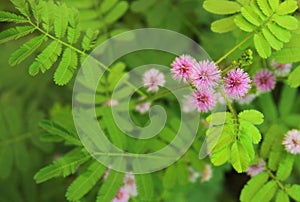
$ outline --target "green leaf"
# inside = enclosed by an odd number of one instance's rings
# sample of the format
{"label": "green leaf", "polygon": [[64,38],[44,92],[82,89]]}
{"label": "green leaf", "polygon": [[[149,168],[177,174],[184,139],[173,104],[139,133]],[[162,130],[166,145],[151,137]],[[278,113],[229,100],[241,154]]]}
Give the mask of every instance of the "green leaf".
{"label": "green leaf", "polygon": [[9,64],[13,66],[14,66],[20,63],[27,58],[32,54],[41,46],[43,42],[47,40],[47,36],[46,38],[43,34],[32,39],[24,44],[10,56],[9,60]]}
{"label": "green leaf", "polygon": [[2,11],[0,11],[0,22],[7,22],[22,23],[27,23],[28,21],[27,19],[22,16],[18,15],[17,15],[13,13]]}
{"label": "green leaf", "polygon": [[113,170],[110,170],[108,177],[105,182],[101,187],[98,193],[97,200],[97,202],[112,201],[112,200],[117,193],[123,182],[124,174],[125,173],[120,173]]}
{"label": "green leaf", "polygon": [[53,64],[57,61],[58,57],[61,53],[62,49],[62,44],[56,41],[52,41],[50,45],[48,45],[46,49],[44,49],[42,53],[38,55],[35,62],[29,67],[29,71],[30,75],[35,76],[40,70],[43,74],[46,70],[50,69]]}
{"label": "green leaf", "polygon": [[241,11],[242,16],[249,22],[254,25],[257,26],[259,26],[261,23],[261,21],[258,16],[253,10],[252,7],[248,6],[246,6],[242,8]]}
{"label": "green leaf", "polygon": [[272,199],[277,189],[277,185],[275,181],[273,180],[269,182],[262,187],[260,189],[257,193],[252,199],[251,202],[255,202],[259,201],[268,202]]}
{"label": "green leaf", "polygon": [[30,17],[30,14],[28,4],[25,0],[10,0],[20,12],[22,14],[27,17]]}
{"label": "green leaf", "polygon": [[152,176],[151,174],[143,174],[141,175],[135,175],[136,183],[138,191],[138,195],[141,199],[143,201],[149,201],[153,200],[154,194],[154,186]]}
{"label": "green leaf", "polygon": [[290,175],[292,171],[294,163],[295,157],[295,155],[290,154],[286,154],[286,155],[280,162],[278,169],[276,173],[276,178],[279,180],[283,181],[287,179]]}
{"label": "green leaf", "polygon": [[74,149],[63,157],[62,157],[56,161],[52,164],[41,169],[35,174],[34,179],[37,183],[41,183],[50,179],[61,176],[65,177],[71,174],[75,173],[76,170],[78,166],[87,161],[90,157],[90,156],[85,153],[84,153],[79,149]]}
{"label": "green leaf", "polygon": [[258,144],[261,140],[261,138],[262,138],[259,130],[253,125],[247,121],[240,121],[240,132],[249,136],[254,144]]}
{"label": "green leaf", "polygon": [[74,44],[78,42],[80,35],[80,30],[77,26],[77,28],[68,27],[67,37],[68,41],[70,44]]}
{"label": "green leaf", "polygon": [[167,168],[165,173],[163,177],[163,187],[166,189],[171,189],[175,187],[176,186],[177,178],[177,172],[176,167],[173,163],[173,165]]}
{"label": "green leaf", "polygon": [[279,190],[277,193],[276,197],[276,201],[274,202],[290,202],[288,195],[282,190]]}
{"label": "green leaf", "polygon": [[214,21],[211,25],[211,30],[214,32],[221,33],[225,33],[233,30],[237,27],[236,26],[234,22],[235,17],[233,16],[231,16],[229,17]]}
{"label": "green leaf", "polygon": [[205,1],[204,2],[203,7],[208,11],[212,13],[219,14],[231,14],[239,12],[241,9],[241,5],[237,3],[232,1],[220,0],[207,0]]}
{"label": "green leaf", "polygon": [[109,24],[111,24],[115,22],[125,14],[128,8],[128,3],[125,1],[120,1],[113,9],[109,11],[109,12],[104,18],[105,22]]}
{"label": "green leaf", "polygon": [[279,6],[279,0],[268,0],[270,6],[273,12],[275,12]]}
{"label": "green leaf", "polygon": [[235,24],[242,30],[247,32],[251,32],[255,30],[256,27],[248,21],[241,15],[237,15],[234,20]]}
{"label": "green leaf", "polygon": [[68,48],[64,51],[62,58],[62,59],[54,75],[54,80],[57,85],[64,85],[68,83],[71,79],[74,73],[74,71],[77,67],[78,61],[77,54],[72,50]]}
{"label": "green leaf", "polygon": [[250,162],[250,158],[248,154],[246,149],[244,147],[240,142],[234,142],[231,148],[231,156],[230,160],[235,170],[239,173],[246,171],[248,167]]}
{"label": "green leaf", "polygon": [[31,26],[18,26],[14,28],[10,28],[0,33],[0,44],[13,40],[15,40],[25,36],[31,33],[35,30],[35,27]]}
{"label": "green leaf", "polygon": [[300,185],[298,185],[294,184],[293,186],[292,184],[292,187],[287,188],[287,192],[291,198],[292,198],[297,201],[300,201]]}
{"label": "green leaf", "polygon": [[268,58],[271,54],[271,48],[269,44],[262,34],[260,33],[258,33],[254,35],[254,44],[257,51],[262,58]]}
{"label": "green leaf", "polygon": [[83,50],[91,50],[95,44],[95,40],[96,40],[99,33],[98,31],[93,31],[95,30],[88,29],[86,33],[83,38],[82,42],[82,46]]}
{"label": "green leaf", "polygon": [[229,124],[233,123],[233,118],[231,113],[227,112],[215,112],[217,113],[213,113],[209,115],[206,119],[207,122],[213,126],[217,126],[219,125],[223,126],[225,123],[229,123]]}
{"label": "green leaf", "polygon": [[257,3],[262,11],[266,16],[268,16],[272,15],[273,12],[268,2],[269,1],[263,0],[257,0]]}
{"label": "green leaf", "polygon": [[258,125],[262,124],[264,120],[264,115],[260,112],[256,110],[245,110],[241,112],[240,112],[238,116],[240,120],[241,119],[247,121],[253,124]]}
{"label": "green leaf", "polygon": [[44,120],[39,123],[39,126],[48,132],[49,134],[61,137],[62,139],[66,141],[66,144],[70,144],[80,146],[82,145],[80,140],[79,140],[77,136],[76,137],[69,132],[68,130],[64,128],[60,125],[54,122],[46,120]]}
{"label": "green leaf", "polygon": [[274,17],[273,18],[276,23],[282,27],[287,29],[290,30],[296,30],[298,27],[298,21],[295,17],[286,15],[283,16],[279,15],[274,15]]}
{"label": "green leaf", "polygon": [[291,38],[291,33],[289,31],[273,22],[271,22],[267,24],[267,26],[269,29],[273,34],[275,36],[280,40],[285,43],[289,42]]}
{"label": "green leaf", "polygon": [[211,157],[211,161],[215,166],[219,166],[222,165],[228,161],[230,157],[231,152],[231,148],[230,146],[232,145],[230,145],[226,147],[221,150],[217,151],[212,153]]}
{"label": "green leaf", "polygon": [[262,31],[263,35],[271,46],[273,48],[278,51],[279,50],[283,48],[283,42],[282,42],[274,36],[274,34],[266,27],[262,29]]}
{"label": "green leaf", "polygon": [[273,55],[276,60],[277,61],[281,63],[286,63],[299,62],[300,60],[300,47],[288,47],[274,53]]}
{"label": "green leaf", "polygon": [[65,36],[66,31],[68,27],[68,21],[69,17],[68,13],[68,9],[66,5],[67,4],[63,4],[57,7],[56,7],[55,11],[54,26],[55,35],[59,38],[61,38]]}
{"label": "green leaf", "polygon": [[[296,88],[300,86],[300,66],[299,66],[295,68],[289,76],[288,79],[288,83],[292,88]],[[299,58],[300,56],[300,48],[299,50]]]}
{"label": "green leaf", "polygon": [[92,189],[95,185],[100,179],[106,171],[106,167],[101,164],[97,161],[94,161],[87,169],[80,173],[80,174],[72,183],[68,188],[66,195],[67,199],[70,201],[77,201],[79,200]]}
{"label": "green leaf", "polygon": [[292,0],[287,0],[285,1],[279,5],[278,9],[277,9],[276,13],[280,15],[284,15],[292,13],[298,8],[297,3],[296,1]]}
{"label": "green leaf", "polygon": [[243,202],[249,202],[261,188],[268,180],[269,177],[267,173],[266,172],[262,172],[249,180],[247,184],[246,184],[242,190],[240,197],[240,201]]}

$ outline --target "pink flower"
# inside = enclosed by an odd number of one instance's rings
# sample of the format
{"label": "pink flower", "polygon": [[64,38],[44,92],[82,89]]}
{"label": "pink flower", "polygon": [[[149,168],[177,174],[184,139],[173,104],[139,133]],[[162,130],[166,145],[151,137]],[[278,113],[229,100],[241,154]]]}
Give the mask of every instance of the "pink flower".
{"label": "pink flower", "polygon": [[113,202],[128,202],[130,198],[129,194],[127,192],[124,187],[121,187],[116,195],[112,201]]}
{"label": "pink flower", "polygon": [[275,72],[275,75],[283,77],[288,75],[290,73],[292,66],[292,64],[290,63],[284,64],[276,62],[274,61],[276,60],[272,60],[271,65]]}
{"label": "pink flower", "polygon": [[212,171],[211,165],[207,164],[206,164],[203,171],[202,170],[201,177],[201,181],[204,182],[209,181],[212,177],[213,172]]}
{"label": "pink flower", "polygon": [[295,129],[288,131],[287,134],[286,134],[282,144],[285,146],[286,151],[293,154],[300,154],[300,131]]}
{"label": "pink flower", "polygon": [[221,77],[220,72],[220,71],[216,65],[212,62],[210,62],[207,60],[203,61],[201,61],[194,66],[191,73],[191,80],[194,86],[198,88],[199,89],[207,89],[215,87],[219,82]]}
{"label": "pink flower", "polygon": [[173,73],[173,78],[176,80],[183,80],[184,82],[188,81],[193,67],[195,66],[196,62],[196,60],[192,57],[188,55],[181,55],[175,59],[171,65],[172,66],[171,73]]}
{"label": "pink flower", "polygon": [[224,77],[224,81],[225,91],[229,97],[238,98],[243,96],[246,95],[249,90],[251,86],[250,85],[251,80],[250,79],[248,73],[244,72],[243,69],[237,68],[239,69],[234,69],[229,72],[228,71],[227,77]]}
{"label": "pink flower", "polygon": [[198,178],[200,177],[200,173],[196,171],[191,167],[188,168],[189,172],[189,180],[190,182],[195,183]]}
{"label": "pink flower", "polygon": [[144,73],[143,77],[143,81],[144,87],[146,87],[148,88],[147,91],[157,92],[159,88],[159,86],[164,86],[165,82],[165,78],[163,73],[162,73],[156,69],[152,68]]}
{"label": "pink flower", "polygon": [[124,187],[128,194],[132,196],[136,196],[138,195],[136,183],[135,178],[133,174],[126,174],[124,178]]}
{"label": "pink flower", "polygon": [[211,110],[215,107],[216,103],[216,99],[214,94],[212,91],[208,90],[203,90],[201,91],[197,90],[192,93],[191,101],[193,105],[195,105],[199,113],[200,112],[207,112]]}
{"label": "pink flower", "polygon": [[276,83],[276,79],[272,72],[266,69],[263,69],[257,72],[256,73],[253,78],[253,82],[256,86],[258,91],[263,92],[267,92],[272,90],[273,89],[274,89]]}
{"label": "pink flower", "polygon": [[114,100],[112,99],[107,101],[102,105],[107,106],[115,106],[119,104],[120,103],[116,100]]}
{"label": "pink flower", "polygon": [[182,111],[186,113],[192,112],[192,111],[196,110],[196,107],[192,101],[192,97],[191,96],[187,96],[187,94],[182,101]]}
{"label": "pink flower", "polygon": [[247,174],[252,177],[253,177],[257,175],[263,171],[265,170],[265,163],[263,160],[257,163],[258,164],[250,165],[247,170]]}
{"label": "pink flower", "polygon": [[135,106],[135,110],[142,114],[144,114],[149,111],[151,104],[150,102],[144,102],[146,103],[139,104]]}

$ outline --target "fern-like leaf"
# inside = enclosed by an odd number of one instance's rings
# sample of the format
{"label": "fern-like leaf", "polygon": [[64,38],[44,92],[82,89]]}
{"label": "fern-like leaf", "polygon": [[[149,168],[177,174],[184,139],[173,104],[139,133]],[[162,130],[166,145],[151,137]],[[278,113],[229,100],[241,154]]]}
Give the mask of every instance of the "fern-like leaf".
{"label": "fern-like leaf", "polygon": [[68,21],[69,17],[68,13],[68,9],[65,3],[60,6],[56,7],[55,12],[54,25],[54,29],[56,37],[61,38],[65,36],[66,31],[68,27]]}
{"label": "fern-like leaf", "polygon": [[43,168],[34,176],[34,178],[37,183],[41,183],[50,179],[61,176],[65,177],[69,175],[74,173],[79,165],[87,161],[90,157],[88,154],[84,153],[79,149],[74,149],[63,157],[54,162],[53,164]]}
{"label": "fern-like leaf", "polygon": [[111,170],[108,177],[105,182],[101,187],[99,190],[97,198],[97,202],[109,201],[113,201],[112,200],[117,193],[123,182],[124,174],[122,173],[117,172],[113,170]]}
{"label": "fern-like leaf", "polygon": [[10,28],[0,33],[0,44],[13,40],[15,40],[25,36],[31,33],[35,30],[35,27],[31,26],[18,26],[14,28]]}
{"label": "fern-like leaf", "polygon": [[97,182],[102,177],[106,170],[106,168],[97,161],[94,161],[91,165],[76,178],[68,188],[66,195],[67,199],[70,201],[77,201],[81,199],[84,195],[90,191]]}
{"label": "fern-like leaf", "polygon": [[45,49],[43,51],[36,59],[36,61],[29,67],[29,71],[30,75],[34,76],[39,73],[39,71],[43,72],[43,73],[51,67],[57,60],[62,51],[62,44],[56,41],[52,41],[50,45]]}
{"label": "fern-like leaf", "polygon": [[64,51],[62,58],[62,59],[54,75],[54,80],[57,85],[64,85],[68,83],[72,77],[74,73],[74,70],[77,68],[78,60],[77,54],[72,50],[68,48]]}
{"label": "fern-like leaf", "polygon": [[13,66],[19,64],[33,53],[41,46],[43,42],[47,40],[47,36],[46,38],[43,34],[32,39],[24,44],[10,56],[9,60],[9,64]]}
{"label": "fern-like leaf", "polygon": [[18,15],[17,15],[13,13],[2,11],[0,11],[0,22],[7,22],[22,23],[27,23],[28,21],[27,19],[22,16]]}
{"label": "fern-like leaf", "polygon": [[268,174],[265,172],[263,172],[254,177],[250,180],[248,182],[244,187],[242,190],[240,197],[241,202],[247,202],[251,201],[251,200],[254,196],[268,180],[269,178]]}

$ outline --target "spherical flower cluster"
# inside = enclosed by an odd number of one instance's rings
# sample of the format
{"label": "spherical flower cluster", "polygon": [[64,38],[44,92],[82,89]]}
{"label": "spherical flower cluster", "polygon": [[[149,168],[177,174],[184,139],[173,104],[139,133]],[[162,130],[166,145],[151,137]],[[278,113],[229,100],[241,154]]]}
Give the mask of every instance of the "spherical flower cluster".
{"label": "spherical flower cluster", "polygon": [[280,76],[282,77],[287,76],[290,72],[292,68],[292,64],[290,63],[285,64],[279,63],[274,60],[271,61],[271,66],[273,69],[276,76]]}
{"label": "spherical flower cluster", "polygon": [[193,84],[197,89],[201,89],[204,90],[213,88],[217,86],[220,81],[221,77],[220,71],[216,65],[212,62],[206,60],[204,61],[199,61],[201,62],[195,64],[194,68],[192,70],[191,75],[190,77]]}
{"label": "spherical flower cluster", "polygon": [[213,92],[209,90],[197,90],[193,92],[191,97],[191,101],[194,106],[196,106],[197,110],[200,112],[207,112],[214,108],[214,107],[216,104],[216,100],[215,96]]}
{"label": "spherical flower cluster", "polygon": [[253,82],[256,86],[257,90],[260,92],[267,92],[273,90],[275,88],[276,80],[276,79],[272,72],[267,69],[264,69],[257,71],[253,78]]}
{"label": "spherical flower cluster", "polygon": [[248,92],[251,87],[250,83],[251,81],[249,77],[248,73],[244,72],[243,69],[237,68],[239,69],[234,69],[229,72],[228,73],[224,79],[224,85],[226,94],[230,97],[235,98],[239,98],[245,96]]}
{"label": "spherical flower cluster", "polygon": [[160,86],[164,86],[165,82],[165,78],[163,73],[162,73],[156,69],[152,68],[144,73],[143,77],[143,81],[144,87],[148,88],[147,91],[156,92],[158,91],[159,87]]}
{"label": "spherical flower cluster", "polygon": [[206,182],[210,180],[212,178],[213,172],[210,164],[206,164],[203,171],[202,170],[201,176],[201,180],[202,182]]}
{"label": "spherical flower cluster", "polygon": [[300,131],[295,129],[288,131],[282,143],[285,147],[286,151],[292,154],[300,154]]}
{"label": "spherical flower cluster", "polygon": [[247,170],[247,174],[252,177],[256,176],[257,175],[263,171],[265,170],[265,163],[262,159],[262,161],[260,161],[256,164],[252,165],[249,166]]}
{"label": "spherical flower cluster", "polygon": [[113,202],[128,202],[130,198],[130,196],[134,196],[134,197],[138,195],[136,183],[135,178],[133,174],[126,174],[123,181],[124,183],[124,185],[119,189],[118,193],[117,193],[112,201]]}
{"label": "spherical flower cluster", "polygon": [[171,71],[175,80],[182,80],[186,82],[187,81],[191,78],[190,77],[192,70],[196,63],[196,60],[192,57],[188,55],[182,55],[179,57],[175,58],[174,62],[171,64],[172,68]]}

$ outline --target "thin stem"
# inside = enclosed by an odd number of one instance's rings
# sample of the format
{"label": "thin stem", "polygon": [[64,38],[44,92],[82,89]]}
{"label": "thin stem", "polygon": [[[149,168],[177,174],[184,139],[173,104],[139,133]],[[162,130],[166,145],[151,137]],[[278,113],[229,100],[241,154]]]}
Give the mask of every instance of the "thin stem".
{"label": "thin stem", "polygon": [[267,168],[267,166],[265,166],[265,168],[269,175],[277,184],[279,188],[286,192],[285,186],[280,182],[272,172],[272,171]]}
{"label": "thin stem", "polygon": [[252,34],[250,34],[246,37],[239,43],[237,44],[231,49],[226,53],[218,60],[214,63],[216,64],[219,64],[221,62],[225,59],[237,49],[246,42],[253,36],[253,32]]}
{"label": "thin stem", "polygon": [[[84,56],[88,56],[88,54],[81,50],[59,39],[50,34],[42,29],[31,21],[29,19],[28,23],[35,27],[38,31],[55,41],[56,41],[67,47],[80,54]],[[138,93],[142,96],[147,97],[147,95],[145,94],[129,82],[128,81],[124,81],[125,84],[132,88]],[[90,57],[95,60],[97,64],[99,64],[105,70],[109,72],[111,72],[111,70],[105,65],[95,58],[94,57]]]}

